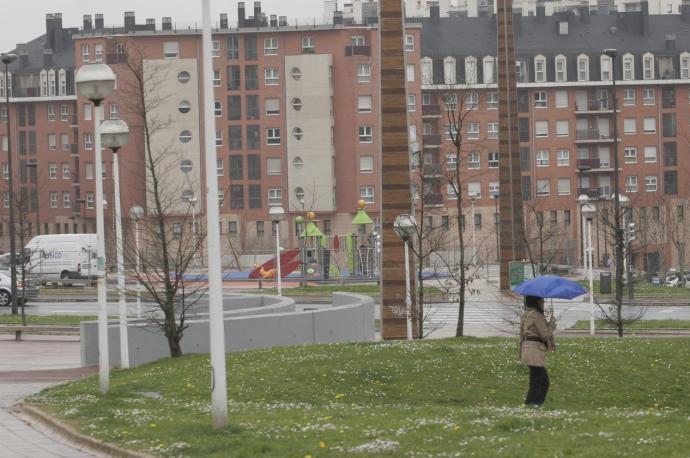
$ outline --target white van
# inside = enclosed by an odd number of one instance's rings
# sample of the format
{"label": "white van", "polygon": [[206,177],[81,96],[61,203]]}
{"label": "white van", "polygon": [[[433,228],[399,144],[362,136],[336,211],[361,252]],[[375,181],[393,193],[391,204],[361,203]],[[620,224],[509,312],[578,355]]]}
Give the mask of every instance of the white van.
{"label": "white van", "polygon": [[53,234],[36,236],[25,246],[25,252],[31,260],[27,269],[34,275],[40,276],[44,282],[59,279],[83,279],[95,277],[97,273],[97,234]]}

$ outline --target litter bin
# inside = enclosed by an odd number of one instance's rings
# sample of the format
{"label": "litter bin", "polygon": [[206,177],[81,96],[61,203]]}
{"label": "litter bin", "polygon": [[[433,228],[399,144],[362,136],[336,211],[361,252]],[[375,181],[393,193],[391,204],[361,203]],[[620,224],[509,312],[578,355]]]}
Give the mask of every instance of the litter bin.
{"label": "litter bin", "polygon": [[600,294],[611,294],[611,273],[609,272],[601,272],[600,275],[600,286],[599,290]]}

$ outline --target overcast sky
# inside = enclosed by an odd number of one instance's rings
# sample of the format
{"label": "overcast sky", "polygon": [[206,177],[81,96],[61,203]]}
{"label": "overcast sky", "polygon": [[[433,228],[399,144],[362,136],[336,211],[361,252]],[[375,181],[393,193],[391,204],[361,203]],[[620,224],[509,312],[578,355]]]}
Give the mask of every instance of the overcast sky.
{"label": "overcast sky", "polygon": [[[138,23],[144,23],[146,18],[155,18],[159,28],[162,16],[170,16],[174,22],[187,23],[201,22],[201,0],[59,0],[1,0],[5,10],[0,16],[0,49],[4,52],[14,49],[16,44],[29,41],[45,32],[45,14],[59,12],[63,14],[63,26],[68,27],[81,27],[83,14],[103,13],[106,25],[123,25],[123,11],[134,11]],[[262,11],[268,14],[286,15],[291,23],[296,19],[322,18],[323,0],[261,0]],[[211,0],[212,16],[214,23],[218,21],[219,13],[228,13],[231,22],[237,21],[237,0]],[[253,15],[253,0],[247,0],[246,5],[252,12],[247,15]]]}

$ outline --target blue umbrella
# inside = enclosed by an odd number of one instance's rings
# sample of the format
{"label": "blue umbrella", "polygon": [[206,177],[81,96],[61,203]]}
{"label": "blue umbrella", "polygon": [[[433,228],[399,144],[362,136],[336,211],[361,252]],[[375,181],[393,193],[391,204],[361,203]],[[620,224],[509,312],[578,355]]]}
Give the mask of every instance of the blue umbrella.
{"label": "blue umbrella", "polygon": [[545,275],[533,279],[527,280],[512,288],[512,291],[524,296],[536,296],[544,298],[551,298],[572,299],[576,297],[588,293],[580,284],[558,276],[549,275]]}

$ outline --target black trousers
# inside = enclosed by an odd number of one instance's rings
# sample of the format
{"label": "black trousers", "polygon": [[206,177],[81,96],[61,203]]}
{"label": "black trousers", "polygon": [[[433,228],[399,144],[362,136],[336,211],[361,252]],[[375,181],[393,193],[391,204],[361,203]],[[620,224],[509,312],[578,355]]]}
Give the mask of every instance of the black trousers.
{"label": "black trousers", "polygon": [[542,405],[546,398],[550,383],[547,371],[545,367],[532,366],[528,366],[530,371],[529,380],[529,388],[525,402],[526,405]]}

